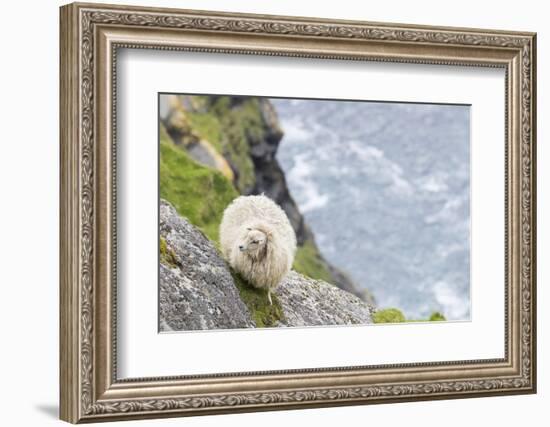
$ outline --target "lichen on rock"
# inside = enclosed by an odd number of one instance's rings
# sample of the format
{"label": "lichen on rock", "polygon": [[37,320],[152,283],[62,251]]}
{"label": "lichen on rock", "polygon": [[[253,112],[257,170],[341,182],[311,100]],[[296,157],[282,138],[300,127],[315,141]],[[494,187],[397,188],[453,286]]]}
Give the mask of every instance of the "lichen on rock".
{"label": "lichen on rock", "polygon": [[374,308],[354,295],[338,288],[323,281],[312,280],[292,271],[280,285],[275,292],[283,309],[284,319],[280,321],[280,326],[319,326],[342,325],[369,324],[373,322],[372,315]]}
{"label": "lichen on rock", "polygon": [[219,256],[215,247],[202,233],[183,218],[178,215],[174,207],[161,199],[160,208],[160,236],[165,240],[167,248],[174,254],[175,266],[167,265],[161,262],[159,266],[159,298],[160,326],[161,330],[190,330],[248,328],[256,326],[247,307],[240,298],[232,277],[225,263]]}

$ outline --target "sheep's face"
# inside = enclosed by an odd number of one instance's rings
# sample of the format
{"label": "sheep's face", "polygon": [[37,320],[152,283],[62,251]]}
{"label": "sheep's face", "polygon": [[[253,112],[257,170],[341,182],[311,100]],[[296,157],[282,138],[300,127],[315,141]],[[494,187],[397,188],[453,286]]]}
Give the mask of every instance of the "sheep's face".
{"label": "sheep's face", "polygon": [[261,253],[266,246],[267,242],[267,237],[265,233],[259,230],[252,228],[247,228],[245,233],[243,237],[239,243],[238,248],[240,251],[252,255]]}

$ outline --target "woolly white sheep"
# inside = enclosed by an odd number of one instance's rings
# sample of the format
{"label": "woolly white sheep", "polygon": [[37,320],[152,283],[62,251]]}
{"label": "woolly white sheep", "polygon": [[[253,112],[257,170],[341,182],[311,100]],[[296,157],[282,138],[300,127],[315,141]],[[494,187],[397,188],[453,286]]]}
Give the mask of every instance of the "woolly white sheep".
{"label": "woolly white sheep", "polygon": [[225,209],[220,226],[220,241],[222,253],[232,268],[252,285],[257,288],[268,289],[268,301],[272,304],[271,293],[291,269],[296,251],[296,235],[284,211],[275,202],[263,195],[241,196],[237,198]]}

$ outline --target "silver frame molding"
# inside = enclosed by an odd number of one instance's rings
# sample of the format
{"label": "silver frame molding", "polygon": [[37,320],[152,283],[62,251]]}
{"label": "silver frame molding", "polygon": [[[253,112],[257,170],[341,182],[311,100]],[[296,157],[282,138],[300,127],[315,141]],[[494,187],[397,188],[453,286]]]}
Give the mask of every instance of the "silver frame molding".
{"label": "silver frame molding", "polygon": [[[60,142],[61,146],[60,259],[60,418],[71,423],[162,417],[468,397],[536,392],[536,128],[535,103],[536,35],[532,33],[331,20],[77,3],[60,8]],[[506,69],[506,87],[502,94],[506,98],[505,185],[505,300],[505,355],[503,359],[278,371],[119,380],[116,374],[116,125],[116,57],[118,48],[179,50],[235,54],[270,55],[352,60],[498,67]]]}

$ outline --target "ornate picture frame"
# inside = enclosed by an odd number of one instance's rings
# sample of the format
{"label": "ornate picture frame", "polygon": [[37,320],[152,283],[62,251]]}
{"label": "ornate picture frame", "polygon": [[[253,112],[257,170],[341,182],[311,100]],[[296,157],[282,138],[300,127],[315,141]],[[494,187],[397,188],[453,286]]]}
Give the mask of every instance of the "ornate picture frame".
{"label": "ornate picture frame", "polygon": [[[61,201],[60,210],[60,418],[71,423],[346,405],[531,393],[536,391],[536,35],[532,33],[330,20],[76,3],[61,7],[60,74]],[[118,48],[164,50],[406,63],[496,67],[506,70],[505,106],[505,242],[505,357],[500,359],[360,366],[263,372],[224,373],[188,376],[127,379],[117,379],[116,206],[116,61]]]}

